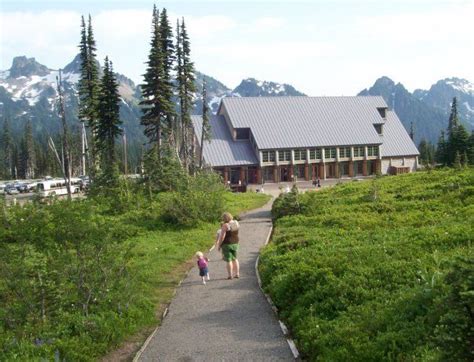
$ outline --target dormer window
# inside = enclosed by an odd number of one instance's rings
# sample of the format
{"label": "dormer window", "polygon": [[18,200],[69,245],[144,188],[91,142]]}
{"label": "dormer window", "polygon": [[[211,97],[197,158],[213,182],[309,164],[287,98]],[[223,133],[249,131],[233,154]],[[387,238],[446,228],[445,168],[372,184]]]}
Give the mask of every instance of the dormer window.
{"label": "dormer window", "polygon": [[250,129],[248,128],[237,128],[235,129],[236,133],[236,140],[248,140],[250,137]]}
{"label": "dormer window", "polygon": [[384,120],[386,117],[387,108],[383,107],[384,108],[377,108],[378,111],[380,115]]}
{"label": "dormer window", "polygon": [[383,135],[383,124],[374,124],[374,127],[379,135]]}

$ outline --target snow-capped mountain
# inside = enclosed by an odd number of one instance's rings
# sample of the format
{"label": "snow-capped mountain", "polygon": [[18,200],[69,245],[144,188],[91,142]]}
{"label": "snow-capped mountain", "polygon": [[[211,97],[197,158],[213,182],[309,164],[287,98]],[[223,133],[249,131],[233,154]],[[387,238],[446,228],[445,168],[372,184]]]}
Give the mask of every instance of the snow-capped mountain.
{"label": "snow-capped mountain", "polygon": [[252,97],[275,96],[303,96],[306,95],[296,90],[293,86],[286,84],[282,84],[269,81],[260,81],[253,78],[247,78],[242,81],[239,86],[236,87],[233,92],[235,94],[244,97]]}
{"label": "snow-capped mountain", "polygon": [[453,97],[457,97],[458,103],[458,112],[461,122],[464,123],[469,131],[474,128],[474,85],[465,79],[451,78],[441,80],[431,86],[429,90],[424,90],[418,89],[411,93],[400,83],[396,83],[388,77],[382,77],[377,79],[373,86],[360,92],[359,95],[381,95],[385,100],[390,108],[394,109],[407,130],[409,131],[413,122],[415,141],[417,144],[422,139],[436,143],[441,131],[446,129]]}
{"label": "snow-capped mountain", "polygon": [[[14,58],[10,70],[0,71],[0,115],[10,119],[13,132],[18,134],[22,131],[27,120],[33,120],[33,126],[35,134],[56,132],[59,127],[59,119],[57,113],[57,88],[56,79],[59,74],[59,70],[51,69],[32,58],[21,56]],[[233,90],[212,77],[196,72],[196,86],[197,92],[193,114],[198,114],[202,113],[202,100],[201,95],[203,79],[206,77],[208,100],[211,111],[215,113],[223,97],[303,95],[290,85],[264,81],[258,81],[252,78],[243,80],[239,86]],[[119,83],[119,92],[122,98],[121,109],[121,117],[130,139],[138,138],[140,142],[144,141],[143,134],[139,121],[141,114],[138,104],[141,98],[140,87],[124,75],[116,73],[116,77]],[[67,118],[73,127],[78,127],[77,106],[77,85],[80,75],[80,59],[78,54],[73,60],[62,69],[62,78],[66,102]]]}
{"label": "snow-capped mountain", "polygon": [[473,128],[474,126],[474,84],[465,79],[457,78],[454,77],[441,80],[431,86],[429,90],[415,90],[413,95],[428,105],[440,110],[445,114],[449,114],[452,100],[456,96],[458,103],[458,111],[460,118]]}

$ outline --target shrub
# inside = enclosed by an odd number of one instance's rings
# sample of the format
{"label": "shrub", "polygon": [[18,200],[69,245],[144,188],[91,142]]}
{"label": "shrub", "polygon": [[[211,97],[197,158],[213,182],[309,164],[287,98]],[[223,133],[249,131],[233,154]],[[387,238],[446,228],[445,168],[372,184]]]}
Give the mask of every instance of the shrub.
{"label": "shrub", "polygon": [[472,360],[474,323],[472,316],[474,307],[473,254],[472,240],[474,220],[474,208],[471,202],[474,179],[474,169],[457,171],[443,170],[380,178],[374,181],[344,184],[317,192],[282,197],[275,201],[274,214],[276,219],[272,243],[262,251],[260,269],[263,283],[279,310],[282,318],[288,322],[300,350],[308,360],[329,360],[333,361],[358,360]]}

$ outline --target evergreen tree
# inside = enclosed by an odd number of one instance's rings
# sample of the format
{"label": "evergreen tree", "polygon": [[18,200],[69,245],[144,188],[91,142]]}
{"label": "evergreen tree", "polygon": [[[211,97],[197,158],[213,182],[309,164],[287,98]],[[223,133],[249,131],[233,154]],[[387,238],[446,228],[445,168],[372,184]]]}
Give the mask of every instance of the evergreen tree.
{"label": "evergreen tree", "polygon": [[176,64],[175,68],[176,74],[176,84],[178,99],[179,109],[179,113],[176,119],[176,126],[175,124],[176,132],[177,143],[176,147],[182,161],[183,165],[186,165],[185,155],[184,138],[184,125],[182,119],[183,110],[184,104],[184,92],[183,69],[183,61],[181,41],[181,36],[179,20],[177,20],[176,31],[176,45],[175,49],[176,53]]}
{"label": "evergreen tree", "polygon": [[144,83],[142,87],[143,100],[139,103],[142,107],[143,115],[141,119],[141,123],[145,128],[145,134],[153,146],[152,148],[157,156],[154,160],[159,164],[161,160],[161,148],[163,136],[168,134],[169,130],[167,127],[168,116],[173,113],[173,109],[174,105],[169,97],[169,86],[165,71],[165,57],[162,50],[162,45],[159,22],[159,13],[154,5],[152,20],[152,32],[151,47],[147,63],[147,69],[144,75]]}
{"label": "evergreen tree", "polygon": [[453,164],[454,168],[459,169],[460,169],[462,164],[461,163],[461,157],[459,151],[457,151],[455,155]]}
{"label": "evergreen tree", "polygon": [[434,163],[435,159],[435,150],[433,145],[429,142],[428,142],[424,139],[422,139],[418,147],[420,154],[419,159],[420,157],[420,162],[425,165],[429,165]]}
{"label": "evergreen tree", "polygon": [[10,131],[9,123],[8,118],[4,120],[2,138],[1,137],[2,145],[2,174],[4,178],[9,179],[13,178],[14,169],[13,156],[13,144]]}
{"label": "evergreen tree", "polygon": [[448,126],[448,138],[451,137],[451,136],[453,129],[457,127],[459,123],[457,108],[457,99],[458,98],[454,97],[452,102],[450,116],[449,115]]}
{"label": "evergreen tree", "polygon": [[469,139],[468,143],[469,147],[468,151],[469,163],[472,165],[474,165],[474,130],[472,130]]}
{"label": "evergreen tree", "polygon": [[93,179],[99,165],[98,149],[96,133],[97,123],[97,114],[99,87],[99,73],[98,64],[96,58],[96,45],[93,33],[91,18],[89,14],[87,30],[83,16],[81,19],[81,40],[79,45],[81,65],[81,72],[78,85],[79,107],[79,117],[81,122],[85,122],[91,131],[91,136],[92,140],[89,144],[91,150],[90,169],[90,175]]}
{"label": "evergreen tree", "polygon": [[447,166],[447,143],[445,139],[445,132],[443,131],[442,130],[439,138],[435,157],[436,162],[441,164],[445,166],[446,164]]}
{"label": "evergreen tree", "polygon": [[178,90],[180,101],[180,117],[182,126],[185,167],[188,169],[190,173],[194,173],[196,166],[195,152],[194,145],[195,147],[194,137],[191,120],[191,113],[193,106],[196,89],[195,86],[195,75],[194,64],[191,60],[190,53],[191,52],[189,39],[186,28],[185,23],[183,18],[180,25],[178,33],[181,49],[181,76],[178,80]]}
{"label": "evergreen tree", "polygon": [[205,142],[206,141],[210,142],[211,138],[211,128],[209,120],[209,109],[207,97],[207,88],[206,90],[207,85],[205,77],[203,79],[202,102],[203,102],[202,113],[202,124],[201,141],[200,143],[201,147],[199,167],[202,168],[203,166],[203,157]]}
{"label": "evergreen tree", "polygon": [[413,120],[410,124],[410,131],[409,135],[412,141],[414,141],[414,127]]}
{"label": "evergreen tree", "polygon": [[32,130],[31,121],[28,120],[25,126],[24,143],[24,151],[23,155],[24,169],[24,174],[25,178],[30,179],[34,178],[35,176],[36,163],[35,144]]}
{"label": "evergreen tree", "polygon": [[[173,68],[173,63],[175,59],[172,29],[168,18],[166,8],[163,8],[160,16],[159,27],[161,42],[161,49],[163,56],[163,61],[164,75],[162,93],[164,98],[173,104],[173,85],[171,76],[171,72]],[[175,142],[176,136],[173,131],[175,130],[176,126],[174,123],[175,119],[175,109],[173,106],[166,118],[166,125],[167,133],[166,135],[170,141]]]}
{"label": "evergreen tree", "polygon": [[103,74],[100,87],[100,93],[98,101],[97,137],[99,149],[101,153],[101,158],[103,174],[106,182],[112,182],[116,175],[116,167],[115,140],[122,132],[120,127],[121,123],[119,113],[119,108],[120,98],[118,90],[118,84],[113,71],[112,63],[106,56],[104,64]]}
{"label": "evergreen tree", "polygon": [[467,150],[465,150],[461,158],[461,162],[464,167],[465,165],[465,167],[469,165],[469,160],[467,152]]}

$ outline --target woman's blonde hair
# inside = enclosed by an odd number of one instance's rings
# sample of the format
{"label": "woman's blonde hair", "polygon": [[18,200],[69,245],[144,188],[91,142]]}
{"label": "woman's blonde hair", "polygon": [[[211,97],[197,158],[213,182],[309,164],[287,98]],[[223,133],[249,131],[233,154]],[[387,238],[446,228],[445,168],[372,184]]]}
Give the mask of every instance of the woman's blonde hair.
{"label": "woman's blonde hair", "polygon": [[202,258],[203,257],[203,253],[199,251],[197,252],[196,253],[195,255],[199,258]]}
{"label": "woman's blonde hair", "polygon": [[226,223],[231,222],[229,221],[233,220],[233,216],[228,212],[224,212],[222,215],[222,220]]}

